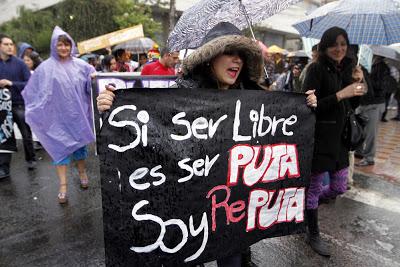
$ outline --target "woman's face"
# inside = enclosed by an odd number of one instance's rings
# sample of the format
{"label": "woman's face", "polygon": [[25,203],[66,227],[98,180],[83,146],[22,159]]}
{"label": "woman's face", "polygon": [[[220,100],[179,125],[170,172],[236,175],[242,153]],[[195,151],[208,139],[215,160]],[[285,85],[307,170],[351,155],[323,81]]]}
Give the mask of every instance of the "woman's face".
{"label": "woman's face", "polygon": [[117,63],[114,57],[112,60],[111,58],[110,65],[110,71],[117,71]]}
{"label": "woman's face", "polygon": [[25,63],[29,69],[29,70],[33,70],[33,67],[34,63],[30,57],[28,56],[24,56],[23,60],[24,60]]}
{"label": "woman's face", "polygon": [[341,62],[346,55],[347,51],[347,44],[346,40],[343,35],[339,35],[336,40],[335,44],[332,46],[327,48],[327,56],[333,60],[337,62]]}
{"label": "woman's face", "polygon": [[213,73],[219,84],[221,89],[228,89],[231,85],[235,84],[236,81],[243,67],[243,61],[237,53],[232,54],[223,54],[218,56],[212,61],[211,65]]}
{"label": "woman's face", "polygon": [[58,41],[57,44],[56,49],[57,47],[57,52],[58,56],[62,59],[65,59],[69,57],[71,53],[71,45],[67,43],[61,42],[63,41]]}

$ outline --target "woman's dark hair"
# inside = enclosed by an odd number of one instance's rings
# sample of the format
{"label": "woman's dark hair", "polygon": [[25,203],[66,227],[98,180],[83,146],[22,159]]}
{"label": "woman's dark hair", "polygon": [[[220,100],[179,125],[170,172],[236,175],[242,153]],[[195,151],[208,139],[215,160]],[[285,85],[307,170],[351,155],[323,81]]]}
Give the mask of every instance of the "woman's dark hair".
{"label": "woman's dark hair", "polygon": [[327,49],[330,47],[334,46],[336,43],[337,37],[341,35],[345,38],[348,47],[350,45],[347,32],[343,29],[338,27],[333,27],[325,31],[318,46],[318,50],[321,56],[325,54]]}
{"label": "woman's dark hair", "polygon": [[59,42],[61,42],[65,44],[69,44],[72,48],[72,42],[68,37],[67,35],[60,35],[57,40]]}
{"label": "woman's dark hair", "polygon": [[39,54],[35,51],[33,51],[29,54],[27,55],[23,55],[29,57],[33,62],[33,69],[31,70],[35,70],[42,62],[42,59],[41,59]]}
{"label": "woman's dark hair", "polygon": [[113,53],[117,61],[120,60],[124,53],[125,53],[125,49],[118,49]]}
{"label": "woman's dark hair", "polygon": [[106,55],[102,61],[102,66],[104,71],[110,71],[111,61],[116,58],[112,55],[107,55],[107,57]]}

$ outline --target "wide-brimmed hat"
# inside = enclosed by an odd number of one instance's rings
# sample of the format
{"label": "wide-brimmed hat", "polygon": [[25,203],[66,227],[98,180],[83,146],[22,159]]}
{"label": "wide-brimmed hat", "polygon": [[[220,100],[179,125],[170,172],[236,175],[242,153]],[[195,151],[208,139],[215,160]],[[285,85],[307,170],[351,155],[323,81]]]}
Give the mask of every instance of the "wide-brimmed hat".
{"label": "wide-brimmed hat", "polygon": [[263,78],[263,60],[261,51],[258,45],[250,39],[244,36],[238,28],[232,24],[227,22],[221,22],[211,29],[204,38],[200,47],[198,48],[185,59],[183,60],[182,67],[183,73],[186,74],[190,73],[198,66],[205,63],[209,63],[213,58],[226,52],[238,52],[246,58],[242,58],[246,63],[249,79],[253,81],[258,82]]}

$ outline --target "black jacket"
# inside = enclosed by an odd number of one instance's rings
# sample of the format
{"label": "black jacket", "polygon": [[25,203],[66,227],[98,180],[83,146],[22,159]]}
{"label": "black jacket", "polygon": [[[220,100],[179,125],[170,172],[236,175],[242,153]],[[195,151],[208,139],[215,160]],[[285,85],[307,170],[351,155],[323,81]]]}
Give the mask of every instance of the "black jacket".
{"label": "black jacket", "polygon": [[303,85],[303,92],[314,88],[318,101],[318,106],[316,110],[316,115],[315,138],[312,168],[312,173],[319,173],[327,171],[335,171],[348,167],[348,156],[349,148],[343,143],[342,136],[348,111],[358,106],[359,98],[346,99],[339,102],[337,100],[336,93],[348,85],[352,83],[352,70],[354,65],[349,58],[345,58],[341,66],[336,66],[334,62],[329,59],[324,57],[320,57],[319,61],[310,65]]}

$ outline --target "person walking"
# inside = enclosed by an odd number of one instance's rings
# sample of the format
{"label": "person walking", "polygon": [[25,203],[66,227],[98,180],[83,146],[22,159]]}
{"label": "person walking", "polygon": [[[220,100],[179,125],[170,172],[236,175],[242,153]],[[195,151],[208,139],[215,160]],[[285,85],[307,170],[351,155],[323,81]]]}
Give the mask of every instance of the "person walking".
{"label": "person walking", "polygon": [[368,121],[365,127],[365,140],[361,146],[355,151],[355,155],[362,158],[359,162],[354,164],[358,167],[363,167],[373,165],[375,164],[374,160],[376,151],[376,139],[378,135],[379,123],[386,109],[385,102],[385,90],[381,75],[386,67],[382,65],[374,58],[375,65],[374,63],[371,70],[370,80],[366,77],[367,82],[368,81],[368,90],[372,94],[367,94],[360,99],[360,106],[357,111],[364,116],[368,118]]}
{"label": "person walking", "polygon": [[86,146],[94,141],[94,135],[92,127],[91,92],[91,76],[95,71],[93,67],[85,62],[72,56],[72,52],[77,48],[72,38],[57,25],[53,32],[51,42],[51,56],[36,69],[22,94],[26,103],[26,117],[27,121],[34,131],[42,145],[52,158],[57,171],[60,183],[58,198],[60,204],[67,203],[67,167],[71,160],[77,161],[81,187],[85,189],[88,188],[88,179],[85,167],[85,160],[88,154]]}
{"label": "person walking", "polygon": [[[312,172],[306,198],[307,242],[315,252],[323,256],[330,256],[329,246],[321,239],[318,223],[318,207],[320,200],[334,198],[347,190],[347,183],[349,160],[349,146],[342,140],[348,112],[358,106],[358,96],[362,96],[365,92],[364,84],[360,83],[363,79],[363,73],[360,67],[356,67],[353,61],[345,55],[350,44],[346,31],[337,27],[333,27],[324,32],[319,45],[319,56],[316,62],[310,65],[303,86],[303,90],[314,90],[318,100],[318,106],[316,110],[316,118],[314,146],[312,165]],[[322,182],[327,171],[330,176],[330,184],[323,187]]]}
{"label": "person walking", "polygon": [[[23,61],[13,55],[14,51],[14,44],[11,38],[6,35],[2,34],[0,36],[0,88],[9,88],[11,95],[13,120],[17,125],[21,133],[23,140],[24,151],[28,169],[32,170],[36,168],[36,159],[34,150],[31,130],[29,126],[25,121],[25,105],[21,93],[30,77],[30,71]],[[9,176],[9,172],[11,159],[11,153],[0,153],[0,176]]]}
{"label": "person walking", "polygon": [[[175,87],[182,88],[216,88],[220,90],[249,89],[264,90],[259,84],[262,80],[264,75],[263,68],[263,61],[260,49],[257,44],[250,39],[242,35],[241,31],[232,24],[227,22],[216,24],[204,38],[201,46],[185,59],[182,64],[183,76],[177,79]],[[250,247],[242,253],[219,259],[217,263],[219,267],[234,267],[255,266],[251,261]],[[97,105],[100,111],[107,111],[111,106],[115,96],[110,90],[105,90],[97,97]],[[317,101],[313,91],[308,91],[306,101],[309,106],[316,107]]]}

